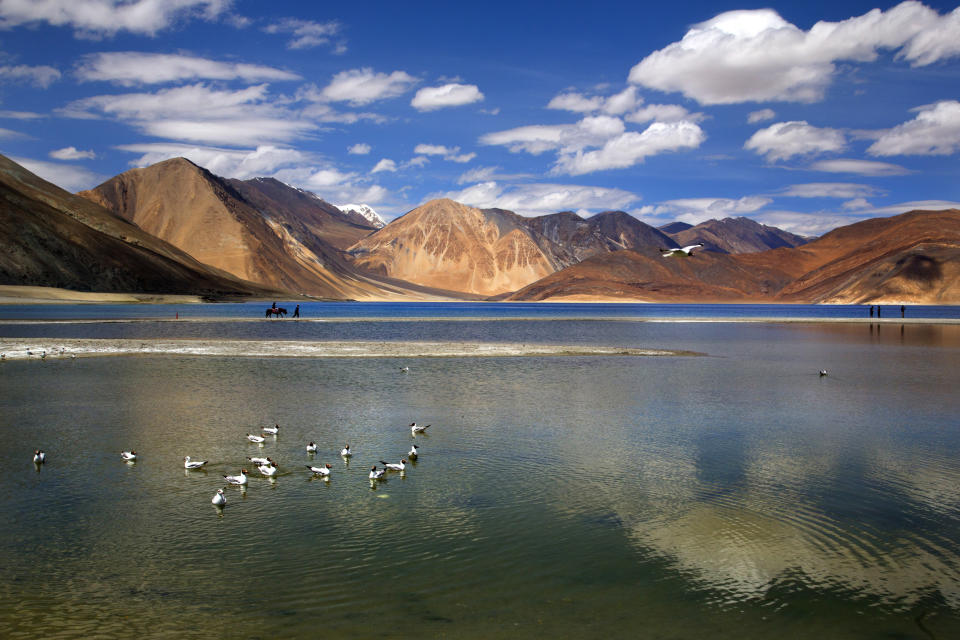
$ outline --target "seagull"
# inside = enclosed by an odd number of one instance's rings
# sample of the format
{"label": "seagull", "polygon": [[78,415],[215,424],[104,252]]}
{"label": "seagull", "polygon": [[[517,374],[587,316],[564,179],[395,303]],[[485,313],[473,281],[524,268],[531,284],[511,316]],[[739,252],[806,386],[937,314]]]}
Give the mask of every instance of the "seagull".
{"label": "seagull", "polygon": [[316,453],[317,451],[317,445],[313,442],[311,441],[306,447],[307,454],[308,453]]}
{"label": "seagull", "polygon": [[202,461],[191,461],[190,456],[185,456],[184,461],[184,468],[189,470],[192,469],[199,469],[204,466],[208,462],[206,460]]}
{"label": "seagull", "polygon": [[212,497],[212,503],[216,506],[221,507],[226,504],[226,498],[223,489],[218,489],[216,494]]}
{"label": "seagull", "polygon": [[272,464],[272,460],[268,457],[247,457],[247,460],[251,462],[256,465]]}
{"label": "seagull", "polygon": [[369,474],[369,480],[377,480],[382,479],[386,472],[386,469],[379,469],[374,465],[371,470]]}
{"label": "seagull", "polygon": [[405,373],[409,372],[409,367],[407,366],[403,366],[398,369],[403,373]]}
{"label": "seagull", "polygon": [[331,465],[329,464],[325,464],[321,467],[313,466],[309,465],[305,465],[308,469],[312,471],[315,475],[320,476],[325,478],[329,477],[330,473]]}
{"label": "seagull", "polygon": [[278,467],[274,465],[272,461],[267,464],[258,466],[258,469],[263,476],[272,477],[276,475],[278,471]]}
{"label": "seagull", "polygon": [[432,425],[418,426],[415,422],[410,424],[411,433],[414,434],[421,433],[425,432],[427,428]]}
{"label": "seagull", "polygon": [[247,470],[242,468],[240,474],[236,476],[223,476],[226,482],[237,485],[244,486],[248,483],[248,479],[246,475]]}
{"label": "seagull", "polygon": [[679,248],[668,249],[660,248],[658,250],[662,253],[662,257],[683,256],[689,256],[693,255],[693,250],[704,246],[703,243],[699,243]]}
{"label": "seagull", "polygon": [[411,460],[415,460],[418,456],[418,450],[419,446],[414,444],[411,448],[412,449],[408,452],[408,456]]}
{"label": "seagull", "polygon": [[33,459],[34,463],[41,464],[45,463],[45,453],[41,450],[36,450]]}
{"label": "seagull", "polygon": [[341,457],[349,458],[353,455],[350,449],[350,445],[346,444],[345,446],[340,452]]}
{"label": "seagull", "polygon": [[828,375],[828,374],[827,370],[823,369],[822,368],[819,372],[819,376],[822,377],[824,377]]}
{"label": "seagull", "polygon": [[406,459],[401,459],[400,463],[388,463],[384,461],[380,461],[386,470],[395,471],[404,471],[406,464]]}
{"label": "seagull", "polygon": [[130,450],[132,451],[124,451],[120,454],[123,460],[130,462],[135,461],[137,457],[136,451]]}
{"label": "seagull", "polygon": [[247,439],[251,442],[257,443],[259,444],[264,442],[265,438],[261,436],[257,436],[252,434],[247,434]]}
{"label": "seagull", "polygon": [[277,424],[273,427],[261,427],[263,432],[275,435],[278,434],[279,429],[279,425]]}

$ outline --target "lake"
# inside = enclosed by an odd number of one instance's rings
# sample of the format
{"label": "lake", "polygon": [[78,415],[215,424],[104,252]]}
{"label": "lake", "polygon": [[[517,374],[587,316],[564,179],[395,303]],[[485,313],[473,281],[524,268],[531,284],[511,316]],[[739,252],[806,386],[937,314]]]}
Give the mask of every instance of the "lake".
{"label": "lake", "polygon": [[[217,637],[232,638],[351,637],[537,638],[541,637],[778,638],[960,638],[960,328],[957,307],[909,307],[903,324],[895,307],[884,307],[882,323],[862,322],[865,308],[723,305],[424,305],[304,304],[304,322],[262,320],[263,303],[243,305],[146,306],[60,305],[0,307],[0,336],[14,338],[462,341],[624,346],[695,351],[702,356],[593,356],[448,358],[52,357],[0,362],[0,460],[4,464],[0,538],[0,637]],[[398,461],[415,443],[421,448],[416,463],[373,486],[366,477],[371,465]],[[209,500],[242,465],[252,472],[248,488],[226,487],[227,506],[219,512]],[[262,478],[246,457],[271,456],[281,468],[276,480]],[[267,424],[281,426],[261,447],[244,438]],[[332,464],[330,481],[314,479],[305,464]],[[185,455],[209,461],[201,472],[183,469]],[[49,461],[38,469],[30,461],[34,448],[45,449]],[[407,425],[415,421],[432,427],[413,438]],[[139,452],[135,465],[119,459],[126,448]],[[348,442],[355,454],[347,463],[336,454]],[[311,440],[320,446],[312,457],[303,448]]]}

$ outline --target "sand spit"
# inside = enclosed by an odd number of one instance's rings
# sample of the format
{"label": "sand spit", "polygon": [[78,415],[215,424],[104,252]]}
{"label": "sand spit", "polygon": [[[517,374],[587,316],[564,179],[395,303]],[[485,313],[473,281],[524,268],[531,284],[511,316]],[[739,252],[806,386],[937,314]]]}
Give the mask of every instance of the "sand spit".
{"label": "sand spit", "polygon": [[173,355],[231,357],[313,357],[362,358],[393,357],[399,358],[426,357],[510,357],[553,356],[696,356],[701,354],[689,351],[615,347],[575,346],[507,343],[409,342],[323,342],[232,340],[201,340],[181,339],[177,340],[71,339],[22,339],[0,338],[0,351],[6,360],[40,359],[47,360],[96,356]]}

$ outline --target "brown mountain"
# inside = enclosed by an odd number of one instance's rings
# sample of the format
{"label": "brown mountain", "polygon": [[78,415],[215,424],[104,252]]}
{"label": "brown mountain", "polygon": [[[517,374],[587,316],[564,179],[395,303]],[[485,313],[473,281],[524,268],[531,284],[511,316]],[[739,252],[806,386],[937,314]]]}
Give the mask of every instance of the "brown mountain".
{"label": "brown mountain", "polygon": [[673,243],[669,236],[622,211],[608,211],[584,219],[572,212],[566,212],[525,219],[527,226],[559,246],[569,251],[578,262],[594,255],[627,249],[639,250],[654,249],[660,246],[668,246]]}
{"label": "brown mountain", "polygon": [[273,290],[245,282],[205,265],[168,243],[155,237],[88,200],[69,193],[42,179],[5,157],[0,157],[0,284],[56,287],[80,291],[199,295],[214,298],[274,294]]}
{"label": "brown mountain", "polygon": [[116,176],[92,190],[80,194],[183,250],[198,260],[244,279],[282,290],[338,299],[366,297],[383,293],[382,286],[355,272],[336,245],[315,234],[329,231],[334,243],[343,244],[367,231],[328,211],[321,204],[308,202],[305,194],[291,195],[284,184],[274,181],[249,181],[239,185],[223,179],[183,158],[177,158]]}
{"label": "brown mountain", "polygon": [[879,303],[960,304],[960,210],[933,212],[916,211],[889,218],[874,219],[839,228],[810,243],[794,248],[783,248],[734,256],[705,251],[686,258],[660,258],[629,251],[598,255],[542,279],[507,297],[511,300],[598,299],[679,302],[753,302],[772,301],[802,303]]}
{"label": "brown mountain", "polygon": [[679,246],[686,246],[698,243],[704,243],[704,250],[735,254],[759,252],[782,247],[795,247],[807,243],[810,239],[742,217],[709,220],[689,228],[670,233],[670,235]]}
{"label": "brown mountain", "polygon": [[431,201],[413,210],[357,243],[349,250],[357,266],[384,275],[431,287],[489,296],[515,290],[576,261],[571,254],[527,226],[525,218],[509,211],[493,209],[483,211],[446,199]]}

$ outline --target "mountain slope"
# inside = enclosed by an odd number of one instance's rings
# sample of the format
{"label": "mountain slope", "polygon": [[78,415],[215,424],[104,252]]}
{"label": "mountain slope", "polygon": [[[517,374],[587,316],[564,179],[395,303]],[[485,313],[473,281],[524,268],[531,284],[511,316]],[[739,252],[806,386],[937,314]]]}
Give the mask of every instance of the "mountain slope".
{"label": "mountain slope", "polygon": [[607,211],[585,219],[572,212],[565,212],[525,219],[527,226],[572,253],[577,262],[598,254],[626,249],[641,250],[671,245],[672,241],[667,235],[622,211]]}
{"label": "mountain slope", "polygon": [[[374,291],[378,288],[352,273],[336,248],[317,237],[306,243],[301,240],[309,225],[293,223],[283,215],[273,216],[269,210],[261,211],[247,200],[233,184],[182,158],[176,158],[141,169],[135,169],[116,176],[92,190],[79,194],[106,207],[149,232],[168,241],[199,260],[247,280],[288,291],[338,299],[351,298]],[[240,186],[262,203],[273,204],[278,183],[264,189],[244,184]],[[317,213],[316,224],[321,224]]]}
{"label": "mountain slope", "polygon": [[202,264],[182,251],[112,214],[103,208],[41,179],[5,157],[0,156],[0,261],[0,284],[56,287],[81,291],[190,294],[215,298],[231,296],[269,295],[276,291],[242,281]]}
{"label": "mountain slope", "polygon": [[480,210],[446,199],[427,202],[354,245],[350,251],[357,266],[377,273],[422,285],[480,295],[495,295],[514,290],[574,262],[574,258],[545,238],[529,229],[521,216],[502,210]]}
{"label": "mountain slope", "polygon": [[692,227],[669,234],[679,247],[703,242],[705,250],[735,254],[759,252],[782,247],[795,247],[807,243],[809,239],[777,228],[761,224],[744,217],[709,220]]}

